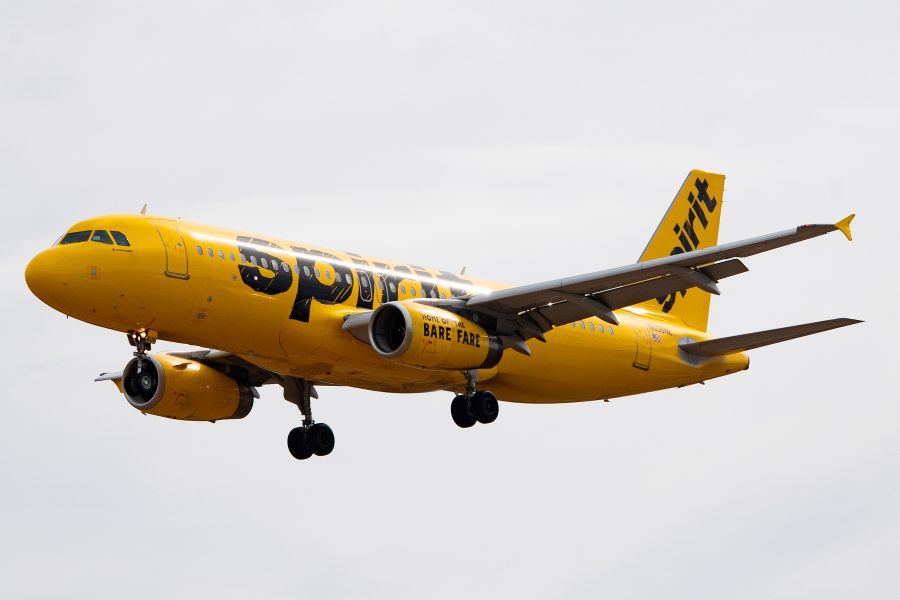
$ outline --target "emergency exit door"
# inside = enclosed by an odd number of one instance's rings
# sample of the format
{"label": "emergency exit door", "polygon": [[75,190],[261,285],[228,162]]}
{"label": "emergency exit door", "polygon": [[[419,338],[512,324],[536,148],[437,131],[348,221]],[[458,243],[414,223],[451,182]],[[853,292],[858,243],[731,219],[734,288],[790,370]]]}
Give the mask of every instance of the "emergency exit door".
{"label": "emergency exit door", "polygon": [[643,370],[649,370],[652,351],[651,333],[648,327],[643,325],[637,325],[634,330],[636,339],[636,352],[633,367]]}
{"label": "emergency exit door", "polygon": [[176,278],[183,279],[189,279],[188,268],[188,257],[184,241],[179,229],[175,223],[167,221],[152,221],[159,234],[165,249],[166,262],[165,275]]}

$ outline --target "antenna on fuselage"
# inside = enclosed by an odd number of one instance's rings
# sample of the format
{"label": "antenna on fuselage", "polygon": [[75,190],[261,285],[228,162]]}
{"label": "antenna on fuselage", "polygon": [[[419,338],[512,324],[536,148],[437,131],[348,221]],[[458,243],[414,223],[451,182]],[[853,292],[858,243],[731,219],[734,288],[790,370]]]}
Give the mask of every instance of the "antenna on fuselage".
{"label": "antenna on fuselage", "polygon": [[460,274],[461,275],[465,275],[467,267],[465,266],[461,269]]}
{"label": "antenna on fuselage", "polygon": [[149,204],[145,203],[142,208],[140,212],[141,215],[146,215],[147,207],[148,209],[148,205]]}

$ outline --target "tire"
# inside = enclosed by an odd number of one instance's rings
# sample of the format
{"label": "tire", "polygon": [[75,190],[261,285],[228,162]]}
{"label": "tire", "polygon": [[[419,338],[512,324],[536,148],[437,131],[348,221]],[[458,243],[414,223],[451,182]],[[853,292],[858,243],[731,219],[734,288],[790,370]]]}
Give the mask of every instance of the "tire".
{"label": "tire", "polygon": [[461,428],[467,428],[471,427],[476,423],[477,419],[472,410],[471,404],[471,400],[462,395],[457,395],[451,403],[451,415],[455,424]]}
{"label": "tire", "polygon": [[481,391],[476,393],[473,399],[473,411],[478,422],[485,424],[495,421],[499,413],[499,405],[497,399],[491,392],[485,391]]}
{"label": "tire", "polygon": [[291,430],[287,438],[287,442],[289,451],[294,458],[298,460],[304,460],[310,458],[313,452],[307,444],[307,431],[302,427],[298,427]]}
{"label": "tire", "polygon": [[314,453],[318,456],[325,456],[329,454],[333,451],[335,444],[335,438],[333,432],[329,426],[323,423],[316,423],[310,427],[307,433],[307,443]]}

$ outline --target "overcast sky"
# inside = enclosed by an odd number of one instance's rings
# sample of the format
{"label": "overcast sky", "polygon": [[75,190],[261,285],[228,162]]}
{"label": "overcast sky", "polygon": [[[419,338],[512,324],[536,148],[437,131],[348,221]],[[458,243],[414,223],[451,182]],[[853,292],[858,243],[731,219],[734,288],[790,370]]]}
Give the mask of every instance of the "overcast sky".
{"label": "overcast sky", "polygon": [[[9,598],[598,598],[896,598],[900,592],[900,409],[898,405],[897,151],[900,128],[900,15],[897,2],[709,3],[487,2],[10,2],[0,2],[0,184],[6,239],[0,261],[2,404],[0,433],[0,595]],[[753,352],[750,371],[698,386],[599,403],[547,406],[502,404],[497,423],[461,431],[450,421],[448,393],[396,396],[351,389],[326,388],[313,410],[336,431],[337,447],[329,458],[297,462],[286,452],[285,437],[301,416],[270,387],[246,420],[199,425],[141,416],[109,383],[92,383],[97,372],[122,368],[131,354],[124,335],[68,320],[29,294],[22,275],[28,260],[81,218],[151,208],[151,212],[427,265],[522,284],[634,262],[687,172],[695,167],[727,174],[721,242],[858,213],[852,244],[835,234],[746,260],[751,272],[723,282],[711,309],[710,330],[720,336],[846,315],[867,323]]]}

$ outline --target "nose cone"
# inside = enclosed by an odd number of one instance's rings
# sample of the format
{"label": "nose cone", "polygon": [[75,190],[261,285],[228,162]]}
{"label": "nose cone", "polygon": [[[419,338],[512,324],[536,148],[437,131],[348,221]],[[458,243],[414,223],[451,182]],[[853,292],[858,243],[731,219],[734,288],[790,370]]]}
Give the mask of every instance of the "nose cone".
{"label": "nose cone", "polygon": [[34,295],[47,304],[51,306],[65,294],[68,285],[67,278],[67,272],[68,260],[64,253],[55,248],[41,252],[32,259],[27,266],[25,272],[26,283]]}

